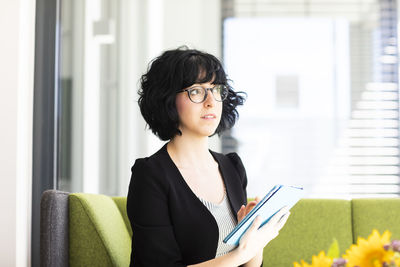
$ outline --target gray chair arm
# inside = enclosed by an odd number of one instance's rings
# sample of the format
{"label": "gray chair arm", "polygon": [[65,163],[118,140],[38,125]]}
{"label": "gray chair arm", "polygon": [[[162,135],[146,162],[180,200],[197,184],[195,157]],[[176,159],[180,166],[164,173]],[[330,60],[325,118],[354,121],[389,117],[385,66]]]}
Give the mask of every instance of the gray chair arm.
{"label": "gray chair arm", "polygon": [[61,267],[65,267],[69,266],[69,212],[68,197],[69,193],[55,190],[47,190],[42,194],[40,208],[40,257],[41,267],[51,267],[56,266]]}

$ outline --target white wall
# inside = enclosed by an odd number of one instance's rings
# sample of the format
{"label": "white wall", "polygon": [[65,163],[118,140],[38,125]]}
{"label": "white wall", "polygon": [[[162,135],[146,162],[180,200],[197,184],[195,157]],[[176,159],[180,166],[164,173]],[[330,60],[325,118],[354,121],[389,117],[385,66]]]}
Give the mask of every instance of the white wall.
{"label": "white wall", "polygon": [[33,82],[34,21],[35,1],[23,0],[2,0],[0,4],[0,30],[2,37],[0,44],[0,75],[1,79],[0,96],[0,123],[1,127],[0,134],[0,208],[1,212],[0,225],[0,266],[30,266],[29,252],[30,242],[30,207],[31,191],[32,117],[32,104]]}
{"label": "white wall", "polygon": [[221,28],[221,4],[219,0],[192,0],[188,1],[176,0],[167,0],[164,5],[163,20],[164,20],[163,29],[163,48],[175,48],[180,45],[186,44],[193,48],[199,49],[215,55],[215,56],[220,57],[221,53]]}

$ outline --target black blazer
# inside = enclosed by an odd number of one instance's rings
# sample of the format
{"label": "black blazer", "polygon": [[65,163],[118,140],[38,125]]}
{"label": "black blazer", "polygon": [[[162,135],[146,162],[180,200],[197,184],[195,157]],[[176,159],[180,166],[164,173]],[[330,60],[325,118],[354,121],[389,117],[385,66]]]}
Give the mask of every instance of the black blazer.
{"label": "black blazer", "polygon": [[[193,192],[184,180],[179,171],[167,152],[165,144],[158,152],[148,158],[137,159],[132,169],[132,173],[127,200],[127,211],[133,231],[131,259],[131,266],[137,267],[148,266],[168,266],[179,267],[202,262],[215,258],[216,254],[219,233],[217,224],[213,216]],[[236,214],[242,204],[246,205],[247,201],[246,189],[247,183],[246,173],[241,160],[235,152],[225,155],[211,151],[210,152],[217,162],[225,184],[227,195],[233,214]]]}

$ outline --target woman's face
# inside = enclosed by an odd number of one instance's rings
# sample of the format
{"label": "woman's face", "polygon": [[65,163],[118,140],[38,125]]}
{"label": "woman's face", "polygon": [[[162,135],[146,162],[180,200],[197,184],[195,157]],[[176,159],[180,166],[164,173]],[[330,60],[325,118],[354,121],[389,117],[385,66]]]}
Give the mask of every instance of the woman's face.
{"label": "woman's face", "polygon": [[[189,98],[187,92],[178,93],[176,97],[176,106],[179,118],[179,128],[181,131],[183,136],[191,135],[195,137],[204,137],[209,136],[215,133],[215,131],[218,126],[221,119],[223,103],[215,100],[210,90],[207,90],[208,94],[205,101],[201,103],[193,103]],[[200,86],[204,88],[211,88],[215,86],[209,82],[208,83],[194,84],[188,88],[195,86]]]}

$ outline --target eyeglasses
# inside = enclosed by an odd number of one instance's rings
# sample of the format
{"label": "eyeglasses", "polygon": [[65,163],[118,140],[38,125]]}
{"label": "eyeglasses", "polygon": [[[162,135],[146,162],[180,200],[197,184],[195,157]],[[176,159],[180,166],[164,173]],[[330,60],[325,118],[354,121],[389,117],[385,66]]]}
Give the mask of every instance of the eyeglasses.
{"label": "eyeglasses", "polygon": [[188,94],[189,99],[194,103],[200,103],[204,102],[207,98],[208,92],[208,90],[210,90],[213,96],[216,101],[221,102],[225,100],[227,98],[228,94],[228,88],[224,85],[215,85],[214,87],[210,88],[206,88],[199,86],[194,86],[187,89],[183,89],[182,92],[187,92]]}

